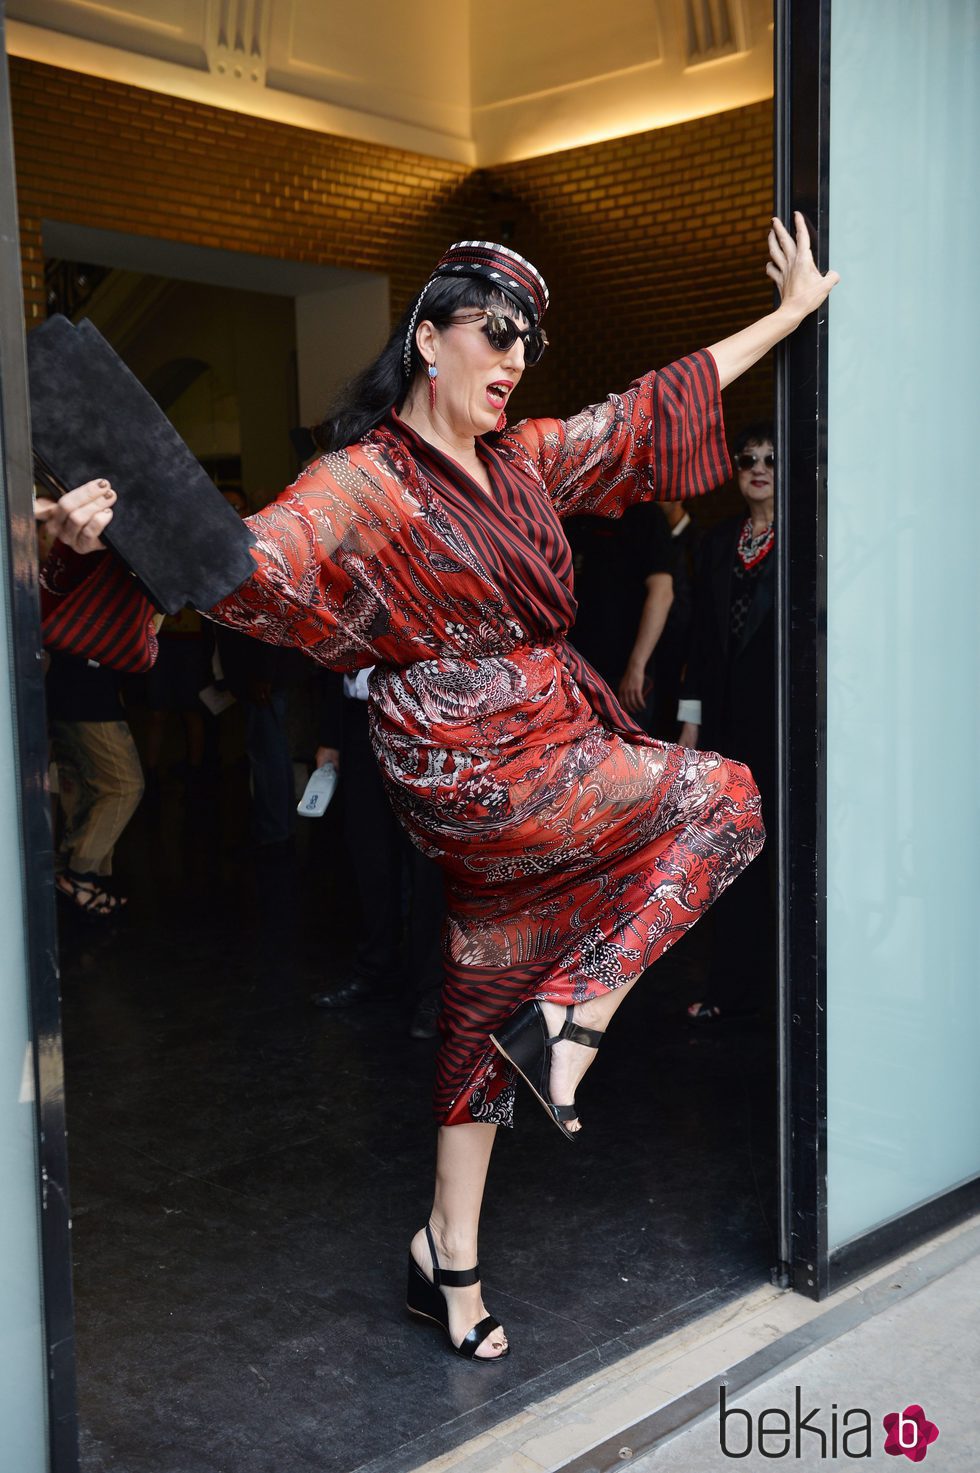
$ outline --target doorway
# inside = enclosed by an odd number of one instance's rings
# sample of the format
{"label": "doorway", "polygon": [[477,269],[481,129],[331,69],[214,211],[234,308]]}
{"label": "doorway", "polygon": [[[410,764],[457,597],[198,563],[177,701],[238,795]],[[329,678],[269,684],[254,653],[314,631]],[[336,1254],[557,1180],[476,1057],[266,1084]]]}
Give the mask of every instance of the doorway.
{"label": "doorway", "polygon": [[[479,1383],[398,1312],[405,1243],[425,1216],[432,1161],[426,1117],[435,1044],[406,1040],[403,978],[368,1008],[329,1017],[311,1008],[309,993],[342,977],[359,934],[336,815],[297,828],[296,852],[263,859],[247,851],[244,789],[232,749],[212,791],[188,785],[177,731],[158,803],[141,807],[118,847],[130,903],[117,925],[63,931],[64,1026],[70,1123],[82,1463],[90,1473],[228,1466],[247,1473],[274,1458],[291,1469],[413,1466],[536,1399],[765,1282],[776,1259],[775,1072],[772,1035],[750,1023],[711,1037],[692,1034],[682,1016],[705,959],[698,937],[663,960],[632,1003],[633,1029],[613,1032],[574,1161],[556,1155],[552,1132],[522,1100],[520,1129],[499,1145],[483,1232],[487,1293],[523,1350]],[[232,288],[136,271],[128,265],[100,279],[86,308],[169,407],[194,449],[239,478],[255,506],[272,487],[249,466],[242,390],[217,344],[233,345]],[[266,311],[272,325],[260,362],[271,383],[289,350],[288,300],[251,294],[234,307],[245,322]],[[84,261],[120,259],[121,250],[76,237],[72,249]],[[264,439],[287,444],[288,412],[265,424]],[[312,304],[337,316],[338,287]],[[376,1416],[378,1386],[387,1387],[385,1417]],[[149,312],[163,324],[154,342]]]}

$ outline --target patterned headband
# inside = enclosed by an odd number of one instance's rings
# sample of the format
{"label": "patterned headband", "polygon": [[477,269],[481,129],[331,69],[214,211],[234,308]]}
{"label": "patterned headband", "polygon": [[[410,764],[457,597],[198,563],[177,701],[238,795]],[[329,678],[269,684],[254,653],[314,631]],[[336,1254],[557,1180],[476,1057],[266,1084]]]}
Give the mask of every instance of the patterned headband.
{"label": "patterned headband", "polygon": [[439,261],[416,301],[407,329],[403,353],[403,367],[407,379],[411,372],[411,355],[415,329],[425,295],[434,281],[442,277],[467,276],[486,280],[510,297],[533,326],[538,327],[549,302],[549,292],[543,277],[529,261],[503,245],[479,241],[463,241],[452,244]]}

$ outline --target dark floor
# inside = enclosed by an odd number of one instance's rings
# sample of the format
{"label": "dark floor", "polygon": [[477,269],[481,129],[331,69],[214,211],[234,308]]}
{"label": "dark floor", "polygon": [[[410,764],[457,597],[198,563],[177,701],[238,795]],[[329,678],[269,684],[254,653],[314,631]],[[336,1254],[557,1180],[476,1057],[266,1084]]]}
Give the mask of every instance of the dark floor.
{"label": "dark floor", "polygon": [[86,1473],[390,1473],[413,1468],[518,1410],[766,1280],[774,1256],[774,1068],[765,1028],[732,1024],[724,1035],[695,1036],[679,1016],[703,950],[694,937],[662,961],[628,1001],[580,1095],[586,1131],[574,1147],[564,1143],[529,1097],[520,1099],[518,1127],[497,1142],[481,1239],[486,1304],[507,1326],[513,1354],[498,1366],[471,1366],[448,1354],[438,1331],[410,1320],[402,1309],[407,1242],[428,1212],[433,1143],[428,1097],[435,1045],[408,1040],[400,997],[331,1018],[308,1005],[308,991],[342,972],[355,936],[336,819],[306,826],[295,867],[282,857],[256,877],[253,861],[229,847],[242,840],[241,804],[227,792],[221,814],[170,784],[158,814],[142,809],[121,847],[118,868],[133,895],[124,922],[101,931],[65,924],[62,949],[83,1462]]}

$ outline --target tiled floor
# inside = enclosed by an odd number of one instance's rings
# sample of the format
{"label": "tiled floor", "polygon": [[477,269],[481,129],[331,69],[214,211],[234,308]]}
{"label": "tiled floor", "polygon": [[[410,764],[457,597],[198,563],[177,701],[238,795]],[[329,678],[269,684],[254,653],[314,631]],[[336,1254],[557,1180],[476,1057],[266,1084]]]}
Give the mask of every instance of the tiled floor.
{"label": "tiled floor", "polygon": [[427,1100],[435,1046],[405,1037],[405,1008],[398,994],[332,1018],[309,1006],[308,992],[342,971],[355,936],[337,825],[328,818],[304,834],[298,861],[280,856],[261,867],[227,848],[241,838],[240,816],[185,802],[171,786],[158,816],[142,811],[124,843],[121,864],[133,896],[124,922],[108,931],[65,931],[64,999],[84,1473],[390,1473],[413,1468],[767,1280],[774,1250],[774,1074],[771,1042],[764,1028],[742,1026],[718,1037],[693,1036],[678,1015],[699,961],[695,938],[653,970],[622,1012],[580,1097],[587,1131],[573,1149],[563,1142],[530,1099],[521,1099],[517,1130],[500,1138],[492,1168],[481,1245],[486,1303],[507,1325],[514,1352],[501,1365],[473,1367],[447,1354],[438,1332],[410,1321],[402,1309],[406,1243],[427,1212],[433,1141]]}

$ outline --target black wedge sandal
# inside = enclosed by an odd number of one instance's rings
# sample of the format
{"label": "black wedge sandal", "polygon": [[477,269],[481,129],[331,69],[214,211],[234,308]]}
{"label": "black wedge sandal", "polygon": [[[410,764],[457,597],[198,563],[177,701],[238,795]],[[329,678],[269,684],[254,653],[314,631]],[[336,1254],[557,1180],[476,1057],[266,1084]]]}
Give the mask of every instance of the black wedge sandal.
{"label": "black wedge sandal", "polygon": [[550,1093],[551,1050],[559,1041],[568,1040],[597,1050],[604,1032],[576,1024],[573,1017],[574,1005],[566,1005],[566,1019],[556,1036],[549,1037],[543,1010],[537,1000],[533,999],[521,1005],[503,1027],[490,1035],[490,1041],[500,1054],[518,1070],[554,1123],[567,1139],[574,1141],[578,1133],[567,1129],[567,1123],[578,1118],[577,1106],[555,1104]]}
{"label": "black wedge sandal", "polygon": [[432,1263],[433,1281],[429,1280],[410,1253],[406,1303],[410,1314],[432,1321],[442,1327],[455,1353],[468,1360],[491,1364],[509,1355],[509,1345],[496,1356],[478,1357],[475,1352],[491,1334],[503,1326],[493,1316],[487,1315],[468,1332],[459,1345],[453,1342],[449,1327],[448,1305],[440,1287],[468,1287],[480,1281],[479,1265],[466,1271],[446,1270],[440,1269],[430,1226],[427,1222],[425,1232]]}

